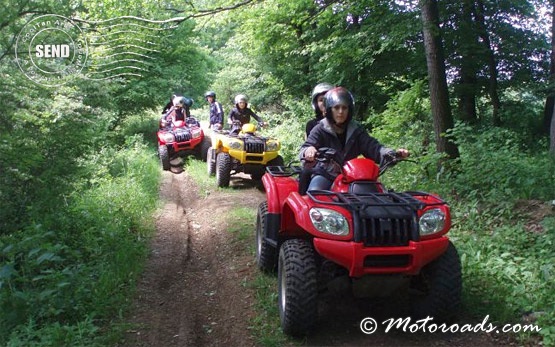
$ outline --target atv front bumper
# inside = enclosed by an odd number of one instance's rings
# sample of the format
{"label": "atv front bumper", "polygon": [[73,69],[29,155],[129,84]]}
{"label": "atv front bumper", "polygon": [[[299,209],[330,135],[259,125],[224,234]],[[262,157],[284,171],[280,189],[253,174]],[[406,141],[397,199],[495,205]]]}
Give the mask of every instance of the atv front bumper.
{"label": "atv front bumper", "polygon": [[410,240],[408,246],[383,247],[368,247],[360,243],[330,240],[326,239],[314,238],[313,243],[316,250],[321,256],[338,264],[346,268],[349,272],[350,277],[361,277],[368,274],[397,274],[416,275],[427,264],[437,258],[446,251],[449,241],[447,237],[442,237],[435,239],[415,242]]}
{"label": "atv front bumper", "polygon": [[196,138],[182,142],[174,142],[170,144],[168,144],[168,147],[171,148],[172,153],[176,153],[182,151],[192,150],[196,147],[201,143],[203,138],[202,137],[198,137]]}
{"label": "atv front bumper", "polygon": [[259,153],[251,153],[244,151],[240,150],[236,150],[230,149],[229,151],[229,155],[237,160],[242,164],[257,164],[266,165],[270,161],[276,158],[279,154],[279,152],[275,151]]}

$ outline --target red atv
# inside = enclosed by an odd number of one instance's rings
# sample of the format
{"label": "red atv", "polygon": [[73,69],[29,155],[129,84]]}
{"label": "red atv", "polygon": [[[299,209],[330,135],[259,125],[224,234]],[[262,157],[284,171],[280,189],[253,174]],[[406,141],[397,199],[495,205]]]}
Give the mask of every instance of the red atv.
{"label": "red atv", "polygon": [[[340,283],[350,289],[355,297],[384,297],[400,291],[409,297],[413,317],[433,317],[435,322],[454,319],[460,305],[462,285],[460,260],[456,249],[446,235],[451,225],[450,211],[446,203],[435,195],[422,192],[395,192],[387,189],[377,180],[380,174],[403,159],[392,157],[379,168],[371,159],[357,158],[346,162],[329,191],[306,191],[313,169],[302,169],[298,166],[270,166],[262,179],[268,199],[259,205],[256,229],[256,260],[260,269],[267,272],[278,271],[278,303],[282,330],[286,333],[295,336],[308,334],[315,325],[318,317],[318,298],[335,284]],[[330,162],[335,155],[335,149],[321,148],[316,155],[319,162]]]}
{"label": "red atv", "polygon": [[158,143],[158,153],[163,170],[170,170],[170,160],[178,156],[190,154],[194,154],[199,159],[206,161],[207,151],[211,144],[210,140],[204,133],[197,119],[193,117],[187,117],[185,121],[178,121],[167,123],[163,120],[161,120],[159,129],[157,133]]}

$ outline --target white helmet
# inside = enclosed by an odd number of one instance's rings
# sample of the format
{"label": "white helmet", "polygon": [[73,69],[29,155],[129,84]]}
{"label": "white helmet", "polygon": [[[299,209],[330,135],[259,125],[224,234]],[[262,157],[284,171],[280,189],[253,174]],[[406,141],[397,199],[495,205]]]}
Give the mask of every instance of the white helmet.
{"label": "white helmet", "polygon": [[236,105],[237,105],[242,101],[248,104],[248,99],[246,95],[240,94],[236,96],[234,100]]}
{"label": "white helmet", "polygon": [[173,105],[177,107],[177,106],[182,107],[188,107],[192,106],[193,102],[192,100],[182,96],[177,96],[173,98]]}

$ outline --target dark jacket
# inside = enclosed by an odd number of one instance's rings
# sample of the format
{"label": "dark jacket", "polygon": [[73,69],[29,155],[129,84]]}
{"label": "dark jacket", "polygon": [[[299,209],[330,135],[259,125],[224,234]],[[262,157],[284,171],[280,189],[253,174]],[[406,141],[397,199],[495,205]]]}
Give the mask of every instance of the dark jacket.
{"label": "dark jacket", "polygon": [[224,112],[222,106],[219,102],[215,101],[214,102],[210,104],[210,125],[219,124],[223,125],[223,120]]}
{"label": "dark jacket", "polygon": [[188,110],[184,108],[171,107],[168,113],[163,116],[163,118],[167,121],[171,121],[169,120],[176,121],[185,121],[185,118],[189,117]]}
{"label": "dark jacket", "polygon": [[236,120],[240,121],[242,125],[243,125],[250,122],[251,115],[257,122],[262,122],[262,119],[251,110],[250,108],[246,107],[242,110],[236,107],[235,107],[230,111],[228,119],[232,122]]}
{"label": "dark jacket", "polygon": [[308,147],[313,146],[317,149],[324,147],[330,147],[337,151],[336,159],[341,166],[347,161],[355,158],[360,155],[373,160],[378,164],[384,155],[394,150],[386,147],[381,144],[374,138],[369,135],[364,128],[354,121],[350,121],[346,130],[346,135],[345,146],[343,146],[340,140],[327,119],[323,119],[313,128],[304,144],[301,146],[300,155],[301,161],[304,157],[304,152]]}
{"label": "dark jacket", "polygon": [[317,117],[319,118],[314,118],[308,121],[306,124],[305,133],[306,131],[306,137],[307,139],[311,131],[322,119],[322,117]]}

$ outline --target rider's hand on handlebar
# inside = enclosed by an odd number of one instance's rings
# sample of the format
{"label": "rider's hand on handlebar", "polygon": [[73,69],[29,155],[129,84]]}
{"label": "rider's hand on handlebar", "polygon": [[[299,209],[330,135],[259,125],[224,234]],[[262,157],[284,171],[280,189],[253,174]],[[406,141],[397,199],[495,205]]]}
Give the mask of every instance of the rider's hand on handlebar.
{"label": "rider's hand on handlebar", "polygon": [[406,158],[410,156],[410,152],[406,149],[402,148],[396,150],[396,153],[395,153],[398,158]]}
{"label": "rider's hand on handlebar", "polygon": [[311,162],[315,160],[315,155],[316,157],[317,150],[314,146],[310,146],[304,151],[304,155],[303,158],[307,161]]}

